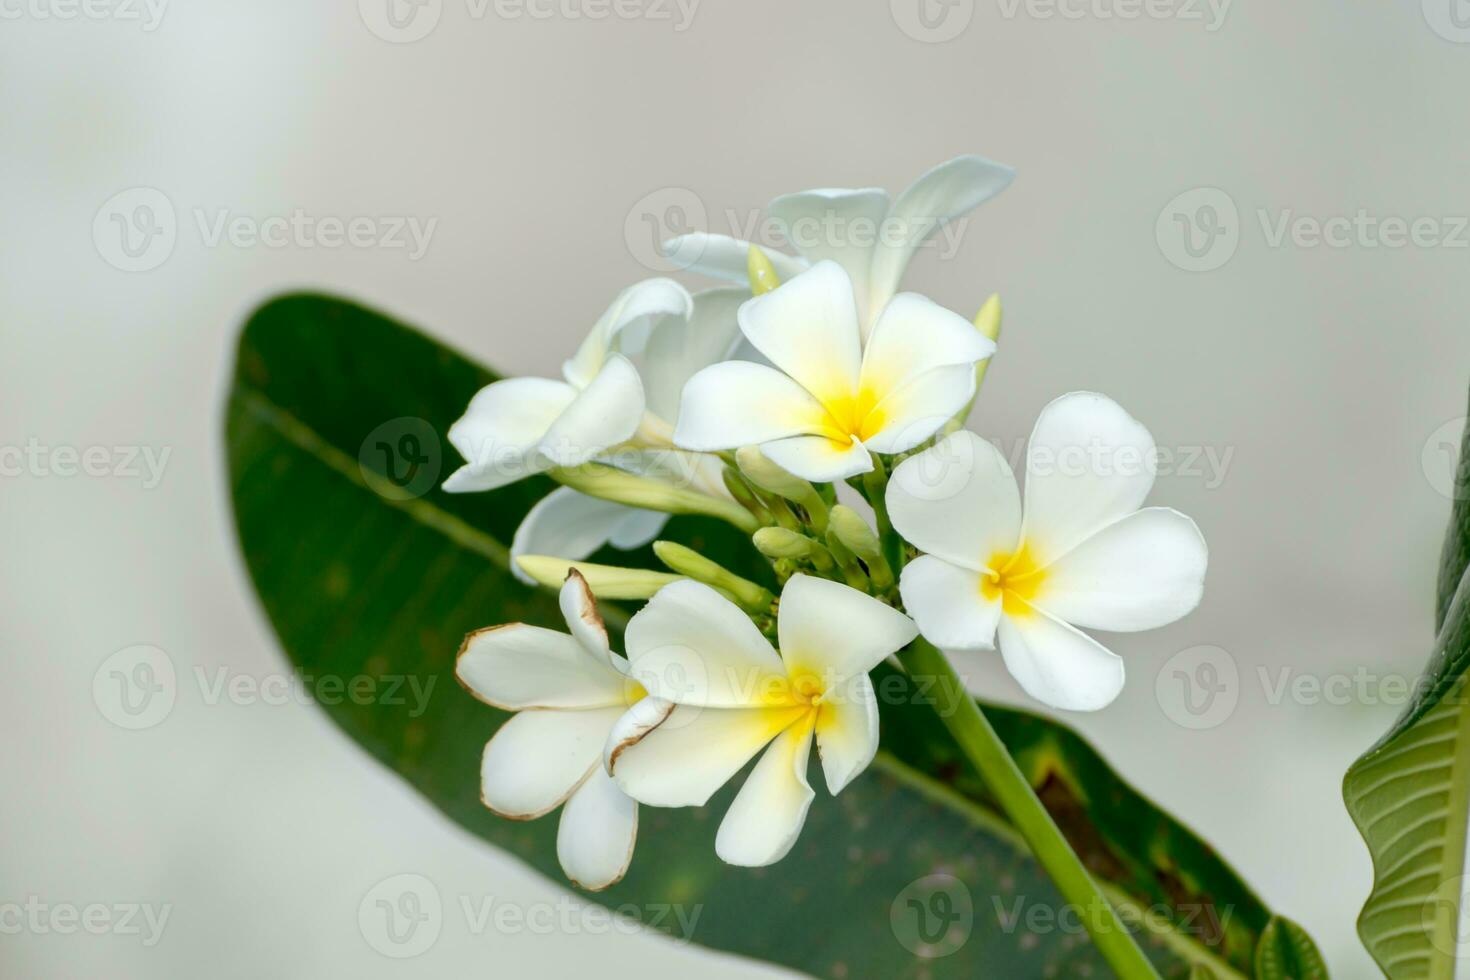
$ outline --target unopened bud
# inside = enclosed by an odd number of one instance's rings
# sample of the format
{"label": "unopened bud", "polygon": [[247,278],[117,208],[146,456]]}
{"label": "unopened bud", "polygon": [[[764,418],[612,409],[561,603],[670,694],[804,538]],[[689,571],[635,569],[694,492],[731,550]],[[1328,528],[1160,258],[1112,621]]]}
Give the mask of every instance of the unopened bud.
{"label": "unopened bud", "polygon": [[687,514],[711,516],[724,520],[751,534],[760,525],[753,514],[732,500],[714,497],[690,488],[633,474],[604,464],[589,463],[578,467],[553,469],[548,474],[558,482],[590,496],[638,508],[673,514]]}
{"label": "unopened bud", "polygon": [[794,502],[804,510],[812,526],[819,534],[825,531],[827,523],[827,504],[811,483],[790,473],[770,460],[755,446],[745,446],[736,453],[736,460],[742,474],[757,488]]}
{"label": "unopened bud", "polygon": [[681,576],[645,570],[603,565],[539,555],[522,555],[515,558],[516,565],[527,575],[538,583],[551,588],[559,589],[565,580],[569,571],[574,568],[582,575],[596,599],[619,600],[637,600],[648,599],[664,586],[679,580]]}
{"label": "unopened bud", "polygon": [[757,296],[770,292],[780,285],[780,280],[770,260],[758,246],[751,244],[748,253],[747,270],[752,295]]}
{"label": "unopened bud", "polygon": [[831,509],[829,526],[830,536],[834,536],[866,565],[874,586],[880,592],[886,591],[894,582],[892,570],[883,554],[881,541],[863,518],[854,510],[844,505],[836,505]]}
{"label": "unopened bud", "polygon": [[721,590],[730,596],[743,608],[751,612],[768,612],[776,596],[760,585],[738,576],[690,548],[672,541],[657,541],[652,545],[656,556],[673,571]]}

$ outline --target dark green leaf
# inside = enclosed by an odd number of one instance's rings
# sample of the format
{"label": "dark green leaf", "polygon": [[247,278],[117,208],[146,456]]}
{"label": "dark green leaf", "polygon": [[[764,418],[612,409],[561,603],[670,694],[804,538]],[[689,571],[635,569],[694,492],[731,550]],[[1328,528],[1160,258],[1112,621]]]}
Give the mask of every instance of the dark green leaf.
{"label": "dark green leaf", "polygon": [[1327,980],[1328,975],[1326,966],[1310,937],[1299,925],[1281,916],[1276,916],[1269,922],[1256,951],[1255,966],[1257,980]]}

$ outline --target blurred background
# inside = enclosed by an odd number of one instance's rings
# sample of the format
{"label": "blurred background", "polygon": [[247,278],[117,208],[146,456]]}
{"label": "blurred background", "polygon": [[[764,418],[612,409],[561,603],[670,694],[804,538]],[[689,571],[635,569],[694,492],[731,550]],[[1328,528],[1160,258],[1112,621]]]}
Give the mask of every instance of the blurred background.
{"label": "blurred background", "polygon": [[[357,927],[359,900],[389,875],[425,875],[446,898],[555,908],[566,892],[460,832],[344,739],[317,709],[280,697],[211,695],[220,679],[281,680],[285,664],[250,590],[232,537],[221,449],[223,389],[241,319],[266,296],[302,286],[341,292],[415,323],[507,373],[552,373],[619,288],[657,272],[656,235],[694,228],[744,234],[774,194],[818,186],[904,186],[937,162],[975,151],[1017,167],[1016,184],[918,256],[905,283],[968,315],[994,290],[1005,297],[1005,334],[971,426],[1011,447],[1055,394],[1084,387],[1115,396],[1176,454],[1151,499],[1195,516],[1213,548],[1205,603],[1181,624],[1113,643],[1129,664],[1129,688],[1108,712],[1070,718],[1125,776],[1213,842],[1270,903],[1310,929],[1339,977],[1376,976],[1352,926],[1371,881],[1370,861],[1339,800],[1342,771],[1397,715],[1430,647],[1434,574],[1470,374],[1470,191],[1463,95],[1470,80],[1470,33],[1462,1],[1233,0],[896,0],[872,3],[682,0],[359,0],[316,5],[280,0],[2,0],[1,200],[6,226],[0,282],[0,437],[4,684],[0,682],[0,904],[139,906],[138,930],[4,930],[0,970],[6,977],[399,977],[489,970],[500,975],[753,976],[777,972],[644,935],[473,931],[452,920],[426,954],[405,962],[379,956]],[[93,686],[111,656],[141,644],[163,651],[180,677],[172,710],[137,729],[122,727]],[[993,656],[962,661],[978,692],[1022,700]],[[1189,679],[1216,679],[1213,701],[1190,700]]]}

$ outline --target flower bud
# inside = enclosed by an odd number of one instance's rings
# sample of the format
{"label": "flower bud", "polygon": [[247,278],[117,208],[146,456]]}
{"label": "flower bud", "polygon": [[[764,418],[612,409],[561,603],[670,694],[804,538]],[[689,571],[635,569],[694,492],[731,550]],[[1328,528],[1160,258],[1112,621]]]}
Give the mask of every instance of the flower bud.
{"label": "flower bud", "polygon": [[703,515],[723,519],[750,534],[760,525],[749,511],[733,501],[715,497],[690,488],[633,474],[604,464],[590,463],[578,467],[553,469],[548,474],[558,482],[590,496],[634,507],[666,513]]}
{"label": "flower bud", "polygon": [[672,541],[657,541],[652,545],[656,556],[673,571],[716,588],[731,596],[740,606],[750,612],[769,612],[775,597],[772,593],[755,583],[736,575],[690,548]]}
{"label": "flower bud", "polygon": [[814,542],[802,535],[784,528],[774,527],[765,527],[753,534],[753,542],[758,550],[767,557],[774,560],[785,559],[806,559],[811,552]]}
{"label": "flower bud", "polygon": [[757,446],[746,446],[736,452],[736,460],[741,472],[755,487],[793,502],[804,510],[813,528],[819,533],[825,532],[827,522],[827,504],[811,483],[791,474],[764,456]]}
{"label": "flower bud", "polygon": [[559,589],[573,567],[579,572],[596,598],[612,600],[637,600],[648,599],[664,586],[678,580],[681,576],[645,570],[603,565],[539,555],[521,555],[514,559],[519,568],[538,583],[551,588]]}
{"label": "flower bud", "polygon": [[771,261],[758,246],[751,244],[748,253],[747,269],[752,296],[758,296],[771,291],[781,284]]}
{"label": "flower bud", "polygon": [[894,580],[891,568],[883,555],[880,539],[858,513],[845,505],[836,505],[831,509],[829,526],[830,534],[836,538],[866,565],[874,586],[880,593],[892,587]]}

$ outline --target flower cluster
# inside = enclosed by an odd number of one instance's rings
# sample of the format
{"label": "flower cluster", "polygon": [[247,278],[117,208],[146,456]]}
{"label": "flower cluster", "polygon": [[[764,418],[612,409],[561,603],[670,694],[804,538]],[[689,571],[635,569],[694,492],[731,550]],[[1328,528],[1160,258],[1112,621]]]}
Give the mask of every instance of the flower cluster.
{"label": "flower cluster", "polygon": [[[467,462],[444,485],[451,492],[487,491],[538,473],[563,484],[529,511],[512,544],[516,575],[558,589],[568,633],[513,623],[468,636],[456,667],[461,683],[480,700],[515,713],[487,745],[482,766],[483,801],[498,814],[530,820],[563,805],[557,852],[569,878],[593,891],[618,881],[631,861],[639,805],[700,806],[759,755],[720,825],[715,849],[730,864],[757,866],[779,861],[794,845],[814,796],[806,771],[814,742],[829,792],[838,793],[869,765],[878,747],[879,710],[868,672],[919,640],[947,649],[999,649],[1008,670],[1031,697],[1056,709],[1097,710],[1118,697],[1124,661],[1077,627],[1124,633],[1166,625],[1189,612],[1201,597],[1207,554],[1195,523],[1174,510],[1142,506],[1152,486],[1153,438],[1115,402],[1091,392],[1066,394],[1044,408],[1029,442],[1024,495],[996,446],[963,428],[1000,332],[1000,303],[988,300],[973,322],[897,285],[910,258],[929,235],[1007,186],[1010,170],[977,157],[961,157],[929,172],[893,202],[877,190],[819,190],[777,198],[772,215],[835,227],[864,218],[904,232],[878,240],[805,242],[803,255],[773,254],[723,236],[695,234],[665,243],[691,269],[745,284],[690,294],[670,278],[647,279],[618,295],[556,380],[515,377],[480,390],[448,437]],[[652,542],[679,513],[713,516],[740,528],[770,565],[766,584],[743,577],[670,540],[653,544],[668,572],[587,563],[605,545],[627,550]],[[626,657],[613,652],[598,600],[648,600],[625,625]],[[1084,465],[1055,466],[1082,453]]]}

